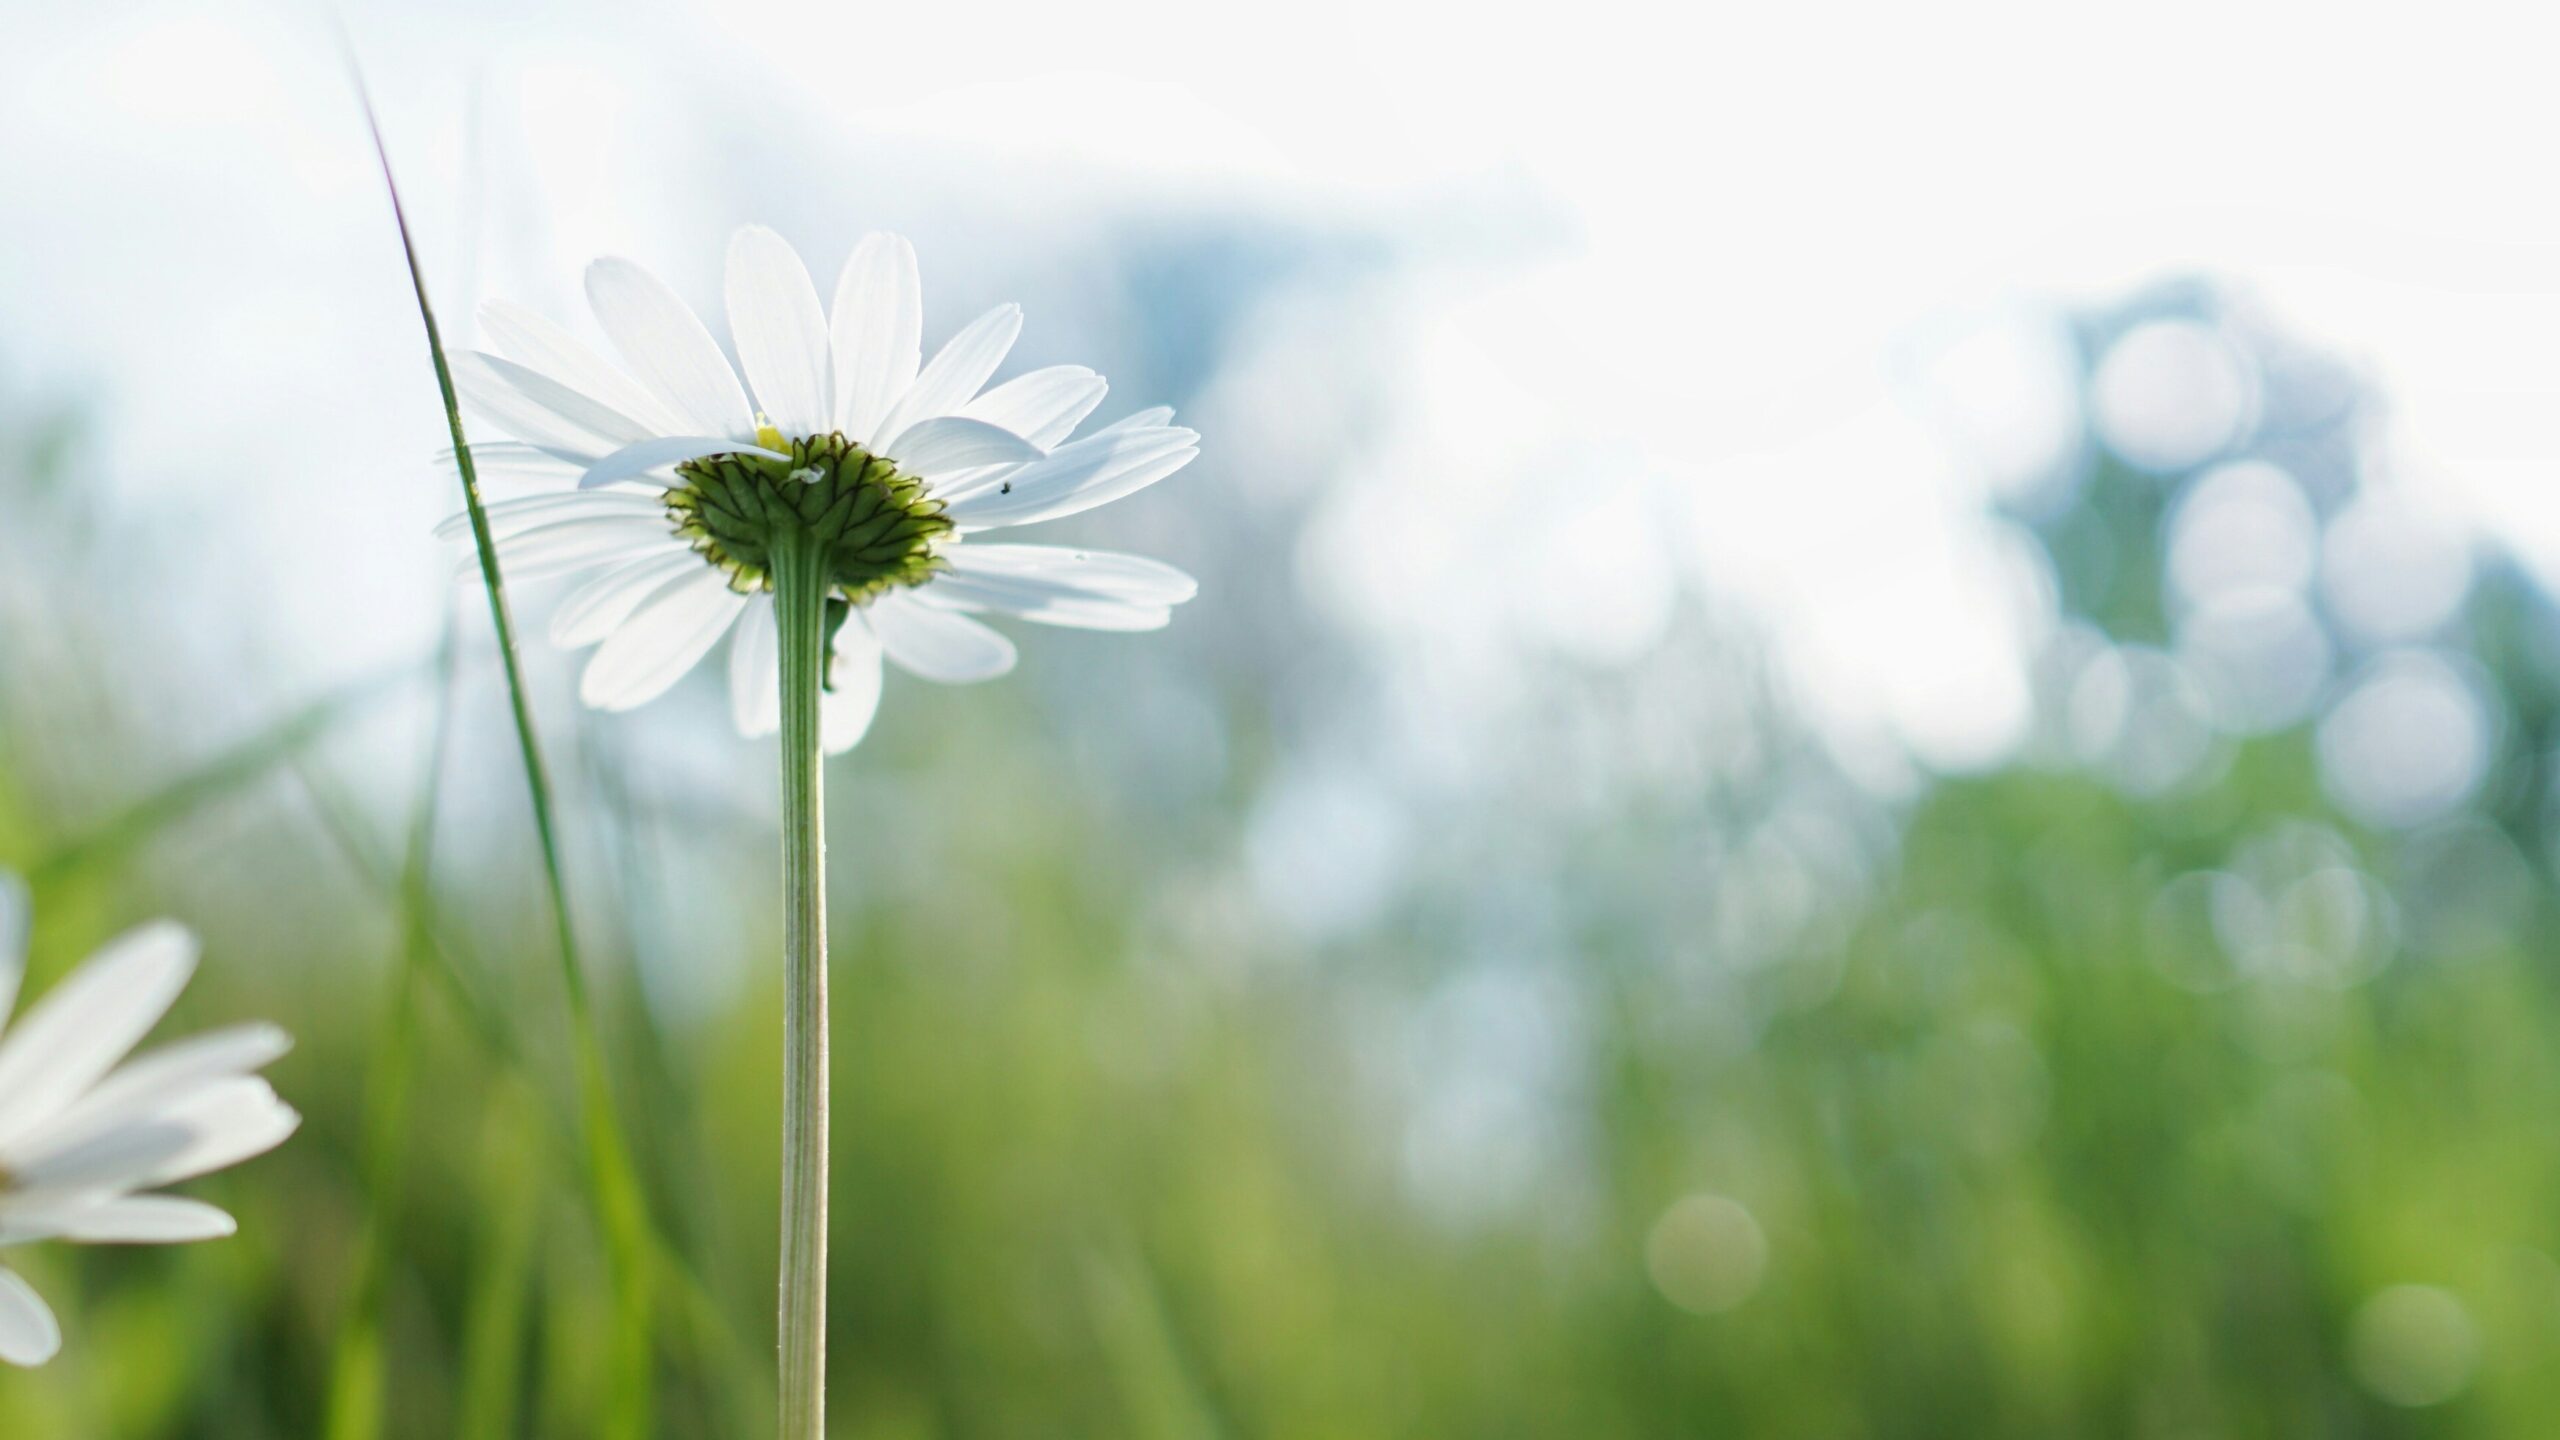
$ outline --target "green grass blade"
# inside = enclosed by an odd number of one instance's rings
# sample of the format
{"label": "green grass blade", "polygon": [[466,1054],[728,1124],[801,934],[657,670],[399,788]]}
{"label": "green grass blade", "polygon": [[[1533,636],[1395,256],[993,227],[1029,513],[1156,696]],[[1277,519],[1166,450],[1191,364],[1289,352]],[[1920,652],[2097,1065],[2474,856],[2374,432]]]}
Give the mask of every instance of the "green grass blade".
{"label": "green grass blade", "polygon": [[28,881],[39,886],[62,882],[85,870],[113,862],[173,824],[256,783],[337,728],[366,701],[388,687],[386,676],[362,681],[309,704],[134,801],[89,830],[61,844],[26,868]]}
{"label": "green grass blade", "polygon": [[400,1216],[401,1162],[407,1148],[410,1091],[418,1036],[417,991],[432,950],[432,851],[455,706],[457,638],[450,607],[437,663],[436,708],[402,868],[400,891],[399,953],[391,970],[380,1030],[368,1063],[366,1128],[368,1212],[359,1242],[357,1269],[333,1362],[327,1433],[329,1440],[378,1440],[382,1422],[383,1348],[381,1302]]}
{"label": "green grass blade", "polygon": [[[476,1042],[530,1088],[540,1083],[529,1053],[504,1010],[484,996],[474,976],[485,972],[467,953],[465,942],[430,911],[424,917],[426,973]],[[686,1324],[699,1363],[708,1374],[735,1376],[762,1363],[749,1349],[734,1317],[725,1310],[671,1236],[658,1227],[658,1216],[644,1214],[651,1227],[644,1238],[651,1254],[655,1280]],[[325,836],[335,846],[354,874],[379,897],[397,900],[397,877],[390,857],[364,834],[352,802],[331,779],[309,767],[296,768]],[[540,1107],[565,1142],[580,1143],[580,1122],[556,1100]],[[747,1389],[759,1401],[765,1396],[761,1383]]]}
{"label": "green grass blade", "polygon": [[652,1407],[651,1281],[647,1211],[612,1102],[609,1076],[581,963],[560,855],[552,787],[534,723],[512,615],[446,353],[382,132],[350,43],[347,60],[389,198],[443,406],[502,663],[552,908],[561,973],[570,1014],[592,1199],[609,1255],[617,1299],[614,1350],[604,1414],[604,1433],[619,1440],[639,1440],[649,1432]]}
{"label": "green grass blade", "polygon": [[528,1306],[538,1251],[537,1244],[545,1171],[529,1111],[537,1102],[521,1084],[501,1084],[490,1123],[489,1158],[481,1167],[487,1202],[479,1208],[485,1232],[478,1243],[463,1328],[454,1435],[460,1440],[516,1440]]}

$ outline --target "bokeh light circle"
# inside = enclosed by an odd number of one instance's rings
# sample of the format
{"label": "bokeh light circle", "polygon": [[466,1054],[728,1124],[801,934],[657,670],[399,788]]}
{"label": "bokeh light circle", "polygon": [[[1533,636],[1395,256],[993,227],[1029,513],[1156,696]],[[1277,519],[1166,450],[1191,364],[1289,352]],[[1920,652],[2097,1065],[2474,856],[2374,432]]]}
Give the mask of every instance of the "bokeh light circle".
{"label": "bokeh light circle", "polygon": [[1695,1314],[1717,1314],[1740,1305],[1760,1288],[1769,1258],[1766,1238],[1756,1218],[1741,1203],[1722,1195],[1701,1191],[1681,1198],[1666,1209],[1648,1234],[1645,1253],[1648,1274],[1657,1289],[1671,1304]]}
{"label": "bokeh light circle", "polygon": [[2206,472],[2189,485],[2167,521],[2167,579],[2174,596],[2185,605],[2206,604],[2234,591],[2268,588],[2299,591],[2310,583],[2318,554],[2318,520],[2300,485],[2286,471],[2263,460],[2225,463]]}
{"label": "bokeh light circle", "polygon": [[2102,442],[2131,466],[2158,474],[2179,471],[2214,458],[2242,436],[2254,404],[2255,379],[2235,347],[2214,327],[2189,319],[2163,319],[2137,325],[2114,342],[2102,357],[2091,383],[2093,423]]}
{"label": "bokeh light circle", "polygon": [[2431,1285],[2398,1285],[2377,1293],[2358,1309],[2350,1326],[2348,1359],[2355,1376],[2369,1391],[2389,1403],[2412,1408],[2440,1404],[2457,1396],[2470,1386],[2480,1359],[2480,1337],[2467,1308],[2451,1293]]}
{"label": "bokeh light circle", "polygon": [[2495,728],[2488,701],[2476,682],[2438,653],[2406,650],[2378,659],[2322,721],[2316,738],[2321,781],[2341,807],[2372,826],[2395,829],[2421,825],[2452,813],[2477,790],[2491,759]]}

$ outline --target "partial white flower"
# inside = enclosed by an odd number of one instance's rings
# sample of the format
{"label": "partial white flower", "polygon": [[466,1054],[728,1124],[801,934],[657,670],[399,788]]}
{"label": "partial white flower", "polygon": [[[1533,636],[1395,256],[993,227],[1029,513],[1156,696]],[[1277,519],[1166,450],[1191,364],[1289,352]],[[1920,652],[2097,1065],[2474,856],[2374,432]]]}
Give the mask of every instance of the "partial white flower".
{"label": "partial white flower", "polygon": [[[1126,496],[1179,470],[1197,454],[1197,435],[1157,408],[1071,439],[1105,394],[1104,379],[1083,366],[1048,366],[986,389],[1021,329],[1020,309],[1005,304],[972,321],[926,362],[914,250],[895,234],[865,237],[846,264],[828,308],[792,247],[772,230],[750,226],[731,240],[726,277],[727,318],[746,385],[703,323],[666,284],[629,260],[600,259],[587,270],[587,298],[624,366],[617,368],[550,320],[498,301],[481,313],[496,352],[461,355],[454,376],[465,403],[516,438],[473,451],[514,478],[547,478],[555,488],[488,507],[502,563],[509,577],[582,576],[552,616],[550,634],[564,648],[596,647],[580,686],[588,705],[621,711],[661,695],[728,636],[734,720],[746,735],[779,728],[778,639],[763,542],[780,505],[828,539],[835,627],[822,714],[823,745],[832,753],[855,745],[877,709],[883,658],[928,680],[964,684],[1010,671],[1014,644],[971,616],[992,611],[1039,623],[1105,630],[1158,629],[1197,586],[1163,563],[1113,552],[981,541],[982,532],[1066,517]],[[441,533],[467,535],[467,517],[456,516]]]}
{"label": "partial white flower", "polygon": [[[229,1236],[236,1227],[227,1212],[192,1199],[143,1193],[225,1167],[272,1149],[294,1131],[300,1119],[254,1072],[284,1053],[290,1041],[274,1026],[255,1024],[200,1035],[127,1060],[126,1056],[172,1005],[193,971],[198,947],[186,929],[156,921],[111,942],[0,1035],[0,1248],[47,1240],[123,1244],[181,1243]],[[0,1361],[19,1366],[41,1365],[59,1351],[60,1331],[52,1311],[20,1275],[0,1265]],[[8,1019],[24,970],[27,911],[24,891],[13,878],[0,873],[0,1026]]]}

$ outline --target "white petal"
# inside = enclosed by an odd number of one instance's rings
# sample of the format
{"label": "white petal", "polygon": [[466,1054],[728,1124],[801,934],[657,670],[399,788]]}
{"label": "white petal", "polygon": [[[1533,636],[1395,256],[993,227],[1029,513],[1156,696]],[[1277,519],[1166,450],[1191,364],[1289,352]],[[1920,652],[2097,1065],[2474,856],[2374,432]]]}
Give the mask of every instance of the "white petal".
{"label": "white petal", "polygon": [[1070,547],[979,542],[950,547],[944,554],[954,574],[1037,583],[1070,594],[1077,593],[1133,599],[1156,605],[1181,604],[1197,595],[1198,581],[1174,566],[1150,558],[1118,552]]}
{"label": "white petal", "polygon": [[133,1188],[149,1188],[173,1183],[233,1165],[274,1148],[298,1129],[302,1117],[277,1097],[265,1081],[252,1077],[239,1077],[207,1086],[155,1118],[152,1125],[173,1124],[185,1129],[189,1142],[176,1154],[153,1167]]}
{"label": "white petal", "polygon": [[1014,470],[1001,485],[983,486],[948,500],[948,515],[965,528],[1036,523],[1071,515],[1126,496],[1177,471],[1198,455],[1196,432],[1178,427],[1100,432],[1062,446],[1043,459]]}
{"label": "white petal", "polygon": [[0,1267],[0,1361],[24,1368],[42,1365],[58,1354],[61,1341],[59,1327],[49,1307],[23,1278],[5,1267]]}
{"label": "white petal", "polygon": [[584,470],[577,481],[580,489],[593,489],[632,479],[652,470],[711,454],[744,453],[775,459],[789,459],[789,455],[759,446],[717,436],[666,436],[637,442],[602,456]]}
{"label": "white petal", "polygon": [[873,435],[892,404],[913,384],[920,364],[922,301],[914,249],[903,237],[883,232],[866,236],[848,259],[835,293],[831,319],[836,381],[834,429],[861,439]]}
{"label": "white petal", "polygon": [[[552,519],[496,540],[501,569],[509,579],[527,579],[632,559],[683,545],[662,517],[611,513]],[[461,562],[467,570],[473,562],[467,554]]]}
{"label": "white petal", "polygon": [[741,736],[754,737],[778,732],[780,720],[778,627],[770,594],[751,595],[731,638],[730,677],[733,720]]}
{"label": "white petal", "polygon": [[873,443],[899,434],[923,419],[954,413],[973,398],[1009,352],[1022,327],[1021,307],[1007,303],[990,310],[953,337],[921,372],[868,439]]}
{"label": "white petal", "polygon": [[[61,1144],[42,1149],[10,1147],[5,1153],[13,1182],[21,1186],[31,1208],[40,1209],[44,1198],[65,1192],[130,1190],[144,1186],[163,1167],[185,1153],[197,1138],[195,1130],[168,1116],[174,1105],[165,1105],[132,1123],[82,1133]],[[176,1098],[175,1103],[190,1104],[212,1091],[210,1087]]]}
{"label": "white petal", "polygon": [[0,869],[0,1034],[5,1034],[17,993],[23,979],[27,945],[32,923],[32,906],[27,887],[16,875]]}
{"label": "white petal", "polygon": [[882,691],[882,653],[880,643],[861,610],[855,611],[838,630],[830,664],[829,687],[821,696],[820,723],[822,747],[828,754],[839,754],[854,748],[865,735],[876,714]]}
{"label": "white petal", "polygon": [[591,707],[611,711],[627,710],[662,695],[695,665],[729,627],[745,604],[745,597],[728,590],[724,574],[706,566],[698,578],[677,584],[651,597],[601,645],[582,676],[581,697]]}
{"label": "white petal", "polygon": [[1108,390],[1107,382],[1090,368],[1074,365],[1059,365],[1031,371],[992,388],[967,403],[959,413],[1011,430],[1044,449],[1058,445],[1102,401]]}
{"label": "white petal", "polygon": [[115,940],[38,1003],[0,1045],[0,1148],[47,1121],[107,1072],[156,1024],[183,988],[194,968],[196,940],[182,927],[163,920],[144,925]]}
{"label": "white petal", "polygon": [[253,1023],[210,1032],[152,1051],[118,1068],[40,1129],[31,1132],[18,1144],[30,1153],[65,1146],[147,1114],[176,1097],[206,1083],[252,1072],[290,1051],[291,1037],[273,1024]]}
{"label": "white petal", "polygon": [[[640,559],[691,552],[672,534],[660,533],[654,536],[604,539],[588,538],[573,544],[567,540],[503,561],[504,577],[511,582],[528,582],[624,565]],[[466,559],[464,573],[476,576],[476,570]]]}
{"label": "white petal", "polygon": [[954,612],[922,606],[894,591],[871,603],[868,614],[886,656],[910,672],[941,683],[968,683],[995,678],[1009,672],[1017,662],[1013,643],[985,625]]}
{"label": "white petal", "polygon": [[1132,633],[1160,630],[1171,624],[1172,609],[1119,599],[1030,599],[1014,594],[992,590],[946,578],[918,596],[919,605],[966,612],[997,611],[1018,619],[1065,628]]}
{"label": "white petal", "polygon": [[[663,516],[666,510],[663,492],[631,487],[596,491],[578,491],[522,497],[483,506],[493,535],[500,537],[523,532],[540,522],[572,516],[614,513]],[[468,511],[451,516],[436,527],[436,538],[449,541],[467,539],[472,534]]]}
{"label": "white petal", "polygon": [[586,277],[588,297],[599,323],[638,379],[695,432],[749,439],[754,435],[752,415],[734,371],[699,318],[665,283],[633,261],[609,257],[590,264]]}
{"label": "white petal", "polygon": [[1131,632],[1161,629],[1171,621],[1170,606],[1132,597],[1090,593],[1057,582],[951,573],[940,577],[918,593],[918,603],[940,608],[999,611],[1033,622],[1075,628]]}
{"label": "white petal", "polygon": [[832,429],[833,401],[832,358],[827,319],[807,269],[790,244],[770,228],[749,225],[735,232],[728,251],[725,292],[732,338],[757,403],[767,418],[786,435],[811,436]]}
{"label": "white petal", "polygon": [[232,1216],[217,1207],[199,1201],[171,1196],[123,1196],[86,1206],[58,1230],[62,1238],[83,1243],[124,1244],[180,1244],[223,1238],[235,1234],[238,1226]]}
{"label": "white petal", "polygon": [[563,600],[550,618],[549,635],[554,644],[565,649],[579,649],[605,639],[653,594],[708,564],[690,549],[680,547],[624,563],[592,579]]}
{"label": "white petal", "polygon": [[23,1197],[0,1197],[0,1249],[58,1238],[59,1232],[53,1223],[55,1216],[43,1215],[31,1220],[20,1218],[24,1208]]}
{"label": "white petal", "polygon": [[453,359],[452,374],[458,394],[470,408],[517,439],[560,453],[589,458],[650,436],[653,432],[632,418],[514,362],[479,352],[466,352]]}
{"label": "white petal", "polygon": [[1044,453],[1025,438],[985,421],[955,416],[940,416],[916,423],[880,450],[904,472],[928,480],[982,467],[1023,463],[1041,458]]}
{"label": "white petal", "polygon": [[646,389],[557,324],[531,310],[504,300],[489,300],[480,307],[480,320],[497,348],[515,360],[609,406],[660,433],[672,433],[685,428],[683,422]]}
{"label": "white petal", "polygon": [[[510,441],[483,441],[470,445],[474,477],[485,493],[511,498],[530,491],[555,492],[572,486],[587,464],[585,457],[567,458],[530,443]],[[450,447],[435,452],[435,479],[449,485],[456,477],[456,458]]]}
{"label": "white petal", "polygon": [[1086,438],[1135,430],[1157,428],[1170,424],[1175,412],[1172,406],[1157,406],[1142,410],[1109,425],[1099,428]]}

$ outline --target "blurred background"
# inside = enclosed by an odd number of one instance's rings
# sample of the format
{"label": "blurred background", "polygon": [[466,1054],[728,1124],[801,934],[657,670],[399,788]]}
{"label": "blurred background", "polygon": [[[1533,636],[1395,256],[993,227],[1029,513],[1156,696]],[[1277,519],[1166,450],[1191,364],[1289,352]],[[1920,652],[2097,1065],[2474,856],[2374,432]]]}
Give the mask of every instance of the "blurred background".
{"label": "blurred background", "polygon": [[[778,226],[826,278],[868,228],[917,241],[932,345],[999,299],[1031,317],[1009,371],[1077,360],[1113,378],[1101,419],[1173,402],[1206,449],[1174,482],[1051,533],[1166,557],[1204,582],[1164,635],[1029,634],[1018,674],[972,690],[893,681],[873,737],[829,773],[836,950],[835,1433],[849,1437],[2516,1436],[2560,1428],[2560,476],[2560,206],[2547,49],[2485,7],[2368,20],[2313,6],[1582,8],[1520,19],[1408,0],[1228,12],[1171,4],[933,6],[348,4],[450,339],[495,295],[586,328],[577,276],[594,254],[638,257],[716,317],[720,247],[741,222]],[[43,1438],[594,1435],[611,1293],[578,1171],[564,1006],[484,602],[427,532],[458,500],[396,237],[324,10],[262,0],[0,5],[0,860],[35,886],[39,983],[127,924],[172,913],[209,941],[179,1027],[272,1017],[301,1039],[275,1077],[310,1122],[280,1153],[191,1188],[241,1213],[239,1239],[180,1251],[12,1251],[65,1317],[64,1357],[0,1379],[0,1434]],[[616,1082],[664,1246],[657,1432],[748,1437],[767,1429],[779,1070],[773,756],[731,734],[716,668],[635,716],[579,712],[536,585],[519,595]]]}

